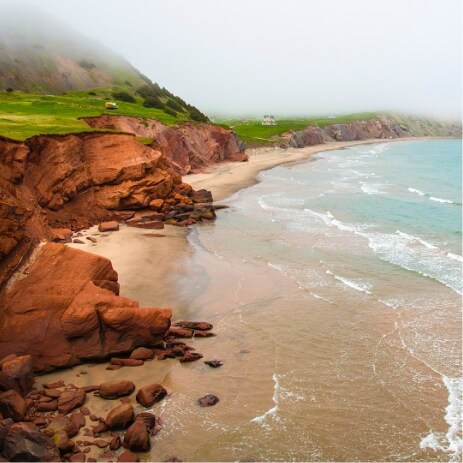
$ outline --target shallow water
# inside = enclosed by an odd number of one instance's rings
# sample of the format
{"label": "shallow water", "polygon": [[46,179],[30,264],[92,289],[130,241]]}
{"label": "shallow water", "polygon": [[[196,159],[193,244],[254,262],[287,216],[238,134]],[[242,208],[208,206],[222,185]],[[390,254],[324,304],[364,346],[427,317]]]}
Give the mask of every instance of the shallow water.
{"label": "shallow water", "polygon": [[[192,341],[206,359],[220,358],[225,365],[214,371],[199,361],[185,366],[169,360],[162,384],[173,394],[153,409],[164,419],[164,429],[155,438],[147,460],[161,460],[172,454],[188,461],[461,461],[461,141],[443,140],[371,145],[318,154],[317,161],[278,167],[260,174],[260,183],[236,194],[225,202],[231,207],[220,212],[217,221],[192,228],[188,238],[191,246],[175,266],[175,277],[154,272],[156,281],[149,285],[149,253],[154,252],[153,241],[143,241],[139,231],[132,230],[148,259],[143,261],[146,285],[142,289],[128,270],[118,267],[123,296],[154,300],[157,287],[169,285],[170,291],[160,291],[161,305],[173,306],[175,319],[203,319],[213,323],[217,337]],[[198,408],[195,399],[209,392],[218,395],[221,401],[209,409]],[[137,384],[137,368],[129,372]]]}

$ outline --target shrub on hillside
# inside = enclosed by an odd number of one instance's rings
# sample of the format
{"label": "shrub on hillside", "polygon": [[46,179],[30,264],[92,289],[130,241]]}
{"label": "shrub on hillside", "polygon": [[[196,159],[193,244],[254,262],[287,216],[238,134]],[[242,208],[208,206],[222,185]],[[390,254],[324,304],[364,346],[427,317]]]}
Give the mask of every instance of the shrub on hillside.
{"label": "shrub on hillside", "polygon": [[118,92],[113,92],[112,94],[113,98],[117,100],[126,102],[133,103],[135,102],[135,98],[127,92],[125,91],[120,91]]}
{"label": "shrub on hillside", "polygon": [[171,99],[166,103],[166,107],[167,106],[172,109],[178,111],[183,111],[183,110],[182,106],[176,101]]}
{"label": "shrub on hillside", "polygon": [[163,109],[164,105],[160,99],[156,96],[150,96],[146,97],[143,103],[143,106],[148,108],[152,108]]}
{"label": "shrub on hillside", "polygon": [[174,117],[178,116],[177,115],[177,112],[172,109],[168,107],[165,107],[164,110],[164,112]]}

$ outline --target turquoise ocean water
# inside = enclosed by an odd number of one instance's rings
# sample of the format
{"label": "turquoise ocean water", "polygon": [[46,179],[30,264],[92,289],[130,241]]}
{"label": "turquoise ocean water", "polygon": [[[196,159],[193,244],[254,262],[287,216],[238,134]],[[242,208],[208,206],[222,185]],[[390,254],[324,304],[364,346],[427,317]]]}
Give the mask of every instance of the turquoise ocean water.
{"label": "turquoise ocean water", "polygon": [[[365,145],[321,153],[307,162],[277,167],[259,174],[259,184],[241,191],[225,202],[232,207],[221,212],[217,222],[197,229],[189,239],[197,251],[189,263],[197,269],[226,266],[232,272],[221,278],[213,272],[211,285],[188,283],[197,296],[189,308],[199,313],[215,302],[211,294],[223,296],[222,310],[212,314],[219,327],[243,326],[251,337],[249,349],[257,354],[253,371],[263,383],[266,377],[274,387],[260,390],[261,397],[268,396],[269,408],[258,407],[245,426],[223,434],[217,441],[197,453],[198,458],[255,458],[262,460],[348,461],[352,460],[419,461],[460,461],[462,452],[461,419],[462,372],[461,365],[462,221],[461,140],[419,140]],[[256,392],[256,381],[239,390],[242,401]],[[260,284],[256,275],[266,275],[270,285]],[[261,358],[272,357],[267,369]],[[221,453],[212,451],[213,445],[221,447]]]}

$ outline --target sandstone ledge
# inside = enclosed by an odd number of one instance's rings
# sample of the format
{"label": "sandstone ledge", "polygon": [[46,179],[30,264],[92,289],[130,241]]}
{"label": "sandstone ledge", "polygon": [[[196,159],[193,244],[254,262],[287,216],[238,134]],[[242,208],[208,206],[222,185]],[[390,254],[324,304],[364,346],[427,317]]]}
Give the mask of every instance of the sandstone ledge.
{"label": "sandstone ledge", "polygon": [[33,359],[34,370],[39,373],[61,367],[67,367],[89,360],[102,360],[109,356],[128,352],[139,346],[154,345],[161,340],[170,326],[171,310],[159,308],[139,308],[137,302],[120,296],[117,275],[108,259],[58,244],[48,243],[41,248],[36,258],[24,275],[0,294],[5,309],[0,312],[0,359],[12,353],[17,355],[30,354]]}

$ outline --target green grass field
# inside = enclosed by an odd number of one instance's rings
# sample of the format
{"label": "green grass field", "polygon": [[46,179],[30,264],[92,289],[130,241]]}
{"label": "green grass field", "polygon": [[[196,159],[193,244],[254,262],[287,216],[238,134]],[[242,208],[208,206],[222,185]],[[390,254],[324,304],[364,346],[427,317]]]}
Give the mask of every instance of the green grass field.
{"label": "green grass field", "polygon": [[176,118],[167,114],[163,110],[143,107],[141,98],[136,99],[135,103],[117,101],[118,109],[112,110],[106,110],[104,106],[105,98],[110,98],[111,89],[99,89],[94,91],[98,96],[89,95],[88,92],[74,92],[61,96],[43,95],[17,92],[0,92],[0,135],[17,140],[23,140],[31,136],[39,134],[62,134],[95,131],[79,118],[89,116],[97,116],[103,114],[124,115],[151,118],[158,120],[168,126],[187,119],[180,112]]}
{"label": "green grass field", "polygon": [[[159,109],[143,107],[141,98],[137,98],[135,103],[117,101],[118,109],[112,110],[105,110],[104,103],[111,98],[111,89],[95,89],[96,95],[90,95],[86,92],[74,92],[59,96],[34,94],[18,92],[0,92],[0,135],[17,140],[23,140],[31,136],[41,134],[63,134],[96,131],[78,118],[104,114],[123,115],[155,119],[167,125],[171,125],[186,120],[186,116],[181,113],[174,117]],[[277,119],[277,126],[263,126],[260,119],[254,119],[244,122],[237,119],[231,119],[216,121],[222,126],[232,128],[248,147],[279,143],[279,138],[282,134],[291,130],[301,130],[312,124],[322,127],[331,124],[373,119],[377,113],[357,113],[333,118],[321,117],[286,119]],[[148,143],[149,139],[140,141]]]}
{"label": "green grass field", "polygon": [[378,113],[355,113],[353,114],[338,116],[334,118],[322,117],[301,118],[293,119],[280,119],[276,118],[277,125],[273,126],[265,126],[261,124],[261,120],[255,119],[245,122],[235,119],[231,119],[216,121],[220,124],[231,128],[236,132],[240,139],[246,142],[247,146],[256,146],[277,143],[280,135],[291,130],[295,131],[303,129],[310,125],[315,124],[321,128],[327,125],[345,123],[362,120],[368,120],[376,117]]}

